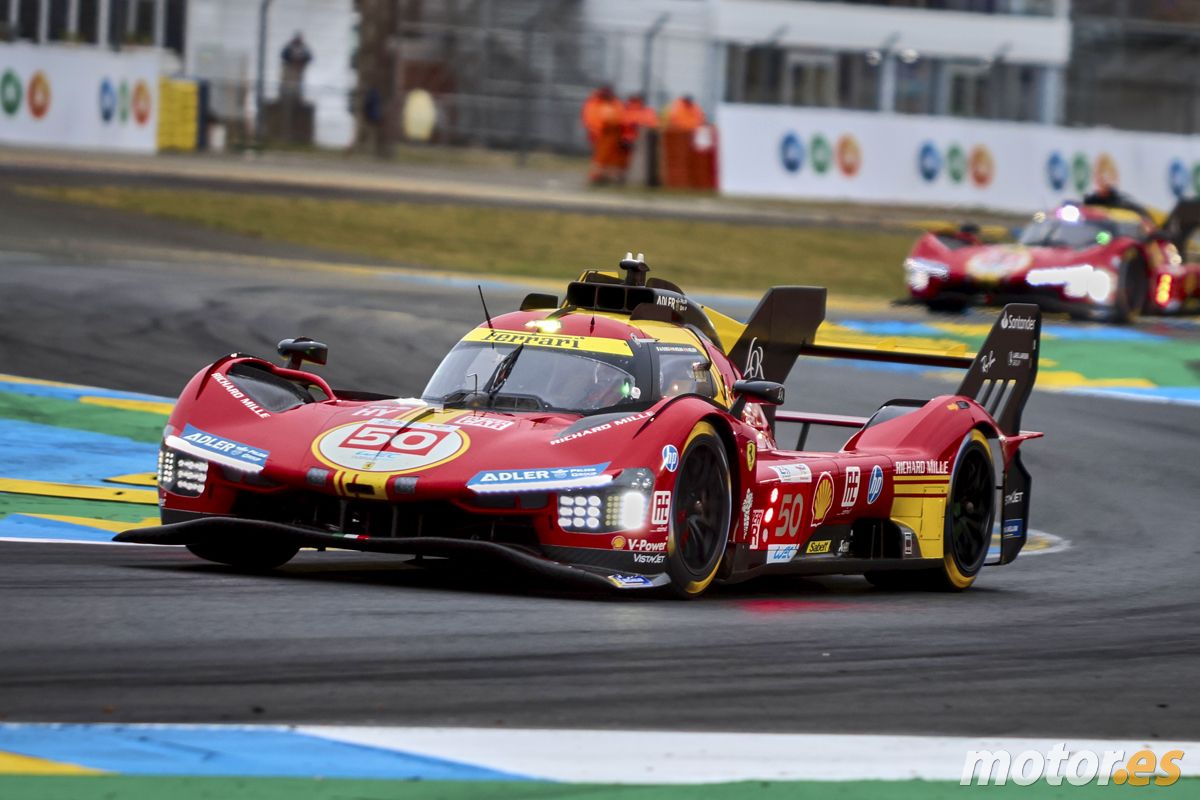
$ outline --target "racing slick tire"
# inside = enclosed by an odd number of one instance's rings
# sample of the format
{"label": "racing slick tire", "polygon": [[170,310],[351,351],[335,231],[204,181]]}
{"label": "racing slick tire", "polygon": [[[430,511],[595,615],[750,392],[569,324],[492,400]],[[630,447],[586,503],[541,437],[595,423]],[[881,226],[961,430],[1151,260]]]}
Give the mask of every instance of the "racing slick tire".
{"label": "racing slick tire", "polygon": [[955,314],[961,314],[965,312],[968,306],[968,300],[964,297],[937,297],[926,301],[927,310],[932,313]]}
{"label": "racing slick tire", "polygon": [[959,450],[949,484],[944,525],[942,563],[936,568],[919,570],[866,572],[865,577],[874,586],[884,589],[912,589],[934,591],[963,591],[973,584],[987,557],[991,542],[997,492],[992,455],[985,436],[979,430],[973,430],[964,440]]}
{"label": "racing slick tire", "polygon": [[1110,319],[1113,323],[1126,324],[1134,322],[1142,313],[1147,303],[1149,284],[1146,268],[1142,255],[1137,250],[1130,250],[1123,255],[1119,270]]}
{"label": "racing slick tire", "polygon": [[728,459],[723,441],[710,423],[700,421],[693,428],[684,445],[671,506],[666,568],[674,594],[682,598],[693,598],[703,593],[716,577],[727,546],[732,518],[732,484]]}
{"label": "racing slick tire", "polygon": [[299,552],[299,547],[286,542],[267,541],[251,543],[240,542],[235,544],[211,542],[187,545],[187,549],[194,555],[211,562],[222,564],[243,570],[262,571],[274,569],[290,561]]}

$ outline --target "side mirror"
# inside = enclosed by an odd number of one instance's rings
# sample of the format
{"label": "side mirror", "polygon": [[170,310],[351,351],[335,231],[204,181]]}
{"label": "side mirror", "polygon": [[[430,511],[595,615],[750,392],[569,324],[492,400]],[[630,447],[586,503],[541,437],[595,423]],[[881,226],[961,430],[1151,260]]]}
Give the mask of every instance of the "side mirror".
{"label": "side mirror", "polygon": [[520,311],[541,310],[552,310],[558,308],[558,299],[556,295],[538,292],[527,294],[520,306]]}
{"label": "side mirror", "polygon": [[738,380],[733,385],[733,392],[739,396],[731,409],[731,414],[739,418],[745,406],[749,402],[760,404],[777,406],[783,404],[785,395],[785,388],[781,383],[763,380]]}
{"label": "side mirror", "polygon": [[301,364],[305,361],[324,366],[327,362],[328,346],[307,337],[298,337],[293,339],[286,339],[279,342],[276,349],[279,355],[288,359],[288,368],[295,370],[300,368]]}

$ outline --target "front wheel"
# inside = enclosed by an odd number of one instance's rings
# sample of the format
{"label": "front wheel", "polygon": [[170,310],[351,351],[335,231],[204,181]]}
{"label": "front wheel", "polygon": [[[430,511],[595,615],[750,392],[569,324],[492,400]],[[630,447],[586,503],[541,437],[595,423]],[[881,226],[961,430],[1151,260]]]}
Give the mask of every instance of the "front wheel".
{"label": "front wheel", "polygon": [[991,543],[996,496],[996,486],[991,452],[985,435],[974,429],[962,442],[951,478],[946,504],[943,538],[943,555],[941,564],[934,568],[917,570],[868,572],[865,576],[872,585],[885,589],[913,589],[939,591],[962,591],[973,584],[987,557]]}
{"label": "front wheel", "polygon": [[667,570],[674,593],[683,598],[696,597],[703,593],[715,578],[727,545],[731,523],[732,489],[729,465],[723,442],[711,424],[702,421],[694,427],[684,446],[671,506],[670,527],[667,552]]}
{"label": "front wheel", "polygon": [[230,566],[238,569],[259,571],[274,569],[288,562],[298,553],[299,547],[286,542],[266,541],[264,542],[240,542],[236,544],[210,542],[198,544],[187,545],[187,549],[195,555],[205,560]]}

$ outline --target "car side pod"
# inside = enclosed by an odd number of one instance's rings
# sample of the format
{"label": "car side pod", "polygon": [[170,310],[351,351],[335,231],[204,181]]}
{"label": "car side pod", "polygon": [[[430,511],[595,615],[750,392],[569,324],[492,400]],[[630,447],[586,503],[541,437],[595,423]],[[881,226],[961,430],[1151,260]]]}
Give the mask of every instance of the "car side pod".
{"label": "car side pod", "polygon": [[[1006,564],[1015,559],[1025,543],[1031,496],[1031,478],[1022,463],[1019,448],[1022,442],[1041,437],[1042,433],[1021,431],[1021,416],[1035,383],[1040,347],[1041,309],[1035,304],[1018,303],[1005,306],[974,358],[937,353],[809,344],[798,349],[802,355],[938,367],[968,369],[955,394],[975,400],[994,420],[1004,461],[1004,475],[1000,555],[997,563]],[[869,424],[867,420],[851,417],[790,412],[778,412],[779,421],[802,424],[802,433],[797,448],[802,450],[809,425],[833,425],[843,427],[859,427]]]}

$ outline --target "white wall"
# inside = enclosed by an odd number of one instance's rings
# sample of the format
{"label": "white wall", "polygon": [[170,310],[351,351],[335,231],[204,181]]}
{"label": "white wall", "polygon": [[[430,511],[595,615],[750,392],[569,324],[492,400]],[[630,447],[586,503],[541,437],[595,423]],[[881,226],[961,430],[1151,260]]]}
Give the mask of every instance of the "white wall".
{"label": "white wall", "polygon": [[[721,192],[734,195],[991,208],[1028,213],[1093,190],[1101,173],[1111,175],[1119,187],[1145,203],[1169,210],[1179,195],[1193,197],[1200,193],[1200,137],[959,119],[865,112],[728,104],[719,107]],[[838,158],[839,143],[845,141],[844,150],[857,152],[857,171]],[[829,159],[814,159],[814,139],[827,142]],[[962,171],[951,170],[952,150],[958,150]]]}
{"label": "white wall", "polygon": [[715,33],[724,40],[749,44],[773,39],[778,45],[818,47],[825,49],[868,50],[880,47],[897,33],[893,49],[913,49],[925,56],[950,58],[981,59],[1001,54],[1010,63],[1065,65],[1070,55],[1070,21],[1065,17],[1034,17],[853,5],[795,0],[721,0],[716,5]]}
{"label": "white wall", "polygon": [[115,150],[150,153],[157,150],[159,54],[154,50],[116,53],[108,50],[48,44],[0,44],[0,143],[95,150]]}
{"label": "white wall", "polygon": [[[354,119],[349,110],[349,96],[357,81],[351,65],[357,19],[352,0],[273,0],[269,13],[265,74],[268,99],[276,97],[281,76],[280,52],[296,31],[301,32],[314,56],[305,74],[305,98],[316,105],[316,142],[324,147],[345,147],[354,140]],[[258,16],[259,2],[255,0],[188,0],[185,58],[187,74],[214,80],[240,81],[247,86],[245,111],[249,120],[253,118],[253,87],[257,68]]]}

